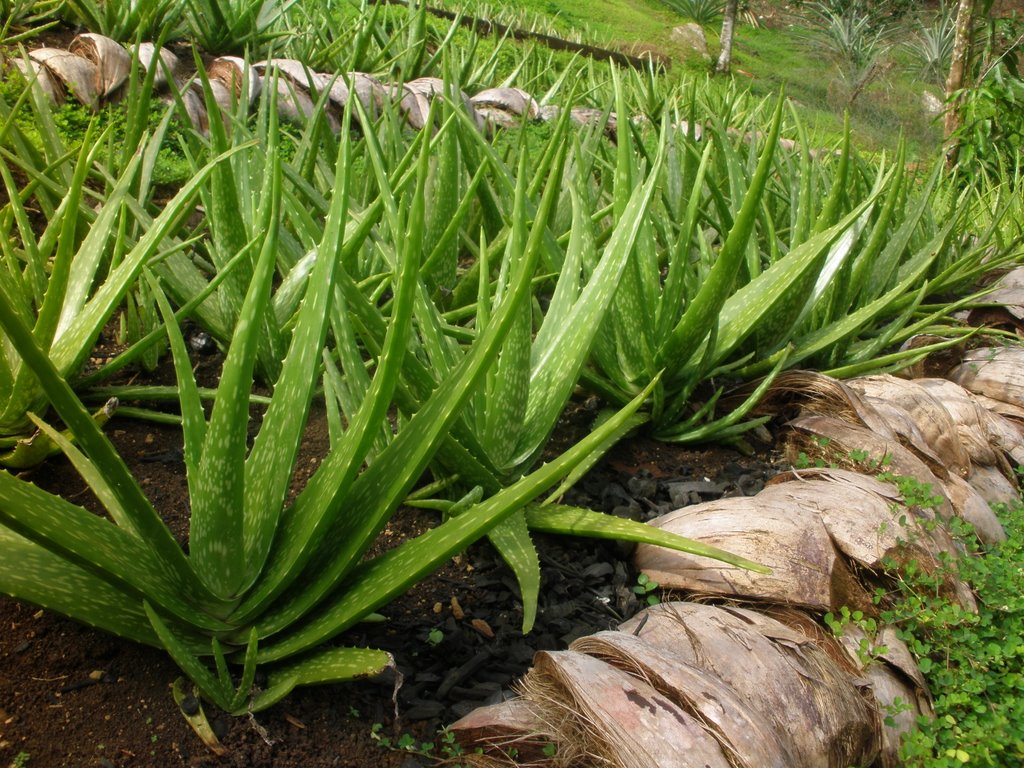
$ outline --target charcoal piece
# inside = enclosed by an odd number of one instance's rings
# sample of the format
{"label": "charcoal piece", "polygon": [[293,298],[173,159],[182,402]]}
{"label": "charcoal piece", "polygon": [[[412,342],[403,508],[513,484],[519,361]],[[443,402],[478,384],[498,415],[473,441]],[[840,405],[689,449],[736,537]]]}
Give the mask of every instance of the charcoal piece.
{"label": "charcoal piece", "polygon": [[438,701],[434,701],[425,699],[415,699],[404,713],[404,717],[409,720],[425,720],[434,719],[440,717],[446,708],[444,704]]}
{"label": "charcoal piece", "polygon": [[437,693],[438,698],[443,698],[447,696],[449,692],[453,687],[472,675],[486,663],[491,657],[491,652],[488,650],[482,650],[460,666],[448,673],[438,688]]}
{"label": "charcoal piece", "polygon": [[627,483],[627,487],[630,493],[635,497],[652,499],[657,495],[658,487],[658,481],[652,477],[648,471],[641,470],[637,475],[630,478]]}
{"label": "charcoal piece", "polygon": [[721,496],[725,489],[725,484],[706,481],[691,481],[671,483],[667,485],[671,503],[674,508],[685,506]]}
{"label": "charcoal piece", "polygon": [[605,562],[596,562],[584,568],[580,576],[585,579],[602,579],[612,575],[614,571],[613,566],[609,563]]}

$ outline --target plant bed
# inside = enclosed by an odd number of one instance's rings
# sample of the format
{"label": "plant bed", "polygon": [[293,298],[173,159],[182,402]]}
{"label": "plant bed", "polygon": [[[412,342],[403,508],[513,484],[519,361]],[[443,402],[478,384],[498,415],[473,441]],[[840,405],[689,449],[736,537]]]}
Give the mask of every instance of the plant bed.
{"label": "plant bed", "polygon": [[[98,632],[31,606],[0,597],[0,765],[7,767],[24,754],[30,766],[272,766],[409,766],[417,763],[410,751],[383,749],[381,739],[416,747],[433,742],[439,755],[438,730],[487,700],[498,700],[529,667],[535,651],[563,649],[576,638],[616,625],[642,607],[636,573],[628,562],[629,548],[618,543],[535,535],[542,565],[541,599],[536,625],[528,636],[521,633],[522,608],[512,573],[487,543],[478,543],[382,610],[387,622],[361,625],[339,638],[340,644],[380,648],[393,653],[403,679],[393,704],[394,679],[302,688],[270,710],[250,718],[207,712],[228,753],[218,759],[194,735],[172,699],[170,685],[181,673],[164,652]],[[636,436],[617,445],[572,491],[572,502],[639,520],[671,509],[673,501],[755,492],[775,470],[771,457],[746,457],[728,448],[685,449]],[[109,435],[177,537],[185,537],[189,515],[179,428],[116,418],[106,427]],[[30,474],[32,481],[55,494],[96,509],[89,490],[67,460],[58,456]],[[374,555],[437,524],[436,514],[407,507],[394,518],[375,545]],[[313,468],[328,444],[322,410],[314,410],[297,466]],[[592,414],[580,405],[560,424],[552,444],[577,439]],[[220,357],[193,356],[199,380],[215,381]],[[152,376],[138,377],[134,383],[165,383],[173,374],[166,364]]]}

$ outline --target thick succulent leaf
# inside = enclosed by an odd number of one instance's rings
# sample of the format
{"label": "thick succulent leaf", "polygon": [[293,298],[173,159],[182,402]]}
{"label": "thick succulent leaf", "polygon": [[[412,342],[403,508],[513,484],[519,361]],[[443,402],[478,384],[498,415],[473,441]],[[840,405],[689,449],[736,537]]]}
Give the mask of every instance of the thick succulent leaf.
{"label": "thick succulent leaf", "polygon": [[761,573],[770,573],[769,569],[762,565],[711,546],[641,523],[581,508],[562,505],[529,506],[526,511],[526,521],[530,529],[551,533],[647,543],[714,559],[732,565]]}
{"label": "thick succulent leaf", "polygon": [[779,97],[769,135],[756,170],[724,244],[716,259],[711,272],[658,352],[658,363],[669,368],[671,377],[692,376],[694,372],[686,372],[684,368],[705,341],[713,326],[717,323],[734,285],[737,273],[743,261],[767,184],[781,124],[783,100]]}
{"label": "thick succulent leaf", "polygon": [[[180,547],[131,474],[124,462],[62,377],[51,360],[35,342],[29,330],[13,311],[8,301],[0,301],[0,326],[38,380],[59,415],[84,451],[110,481],[110,485],[125,513],[133,518],[133,529],[139,531],[146,550],[158,564],[157,570],[176,584],[176,589],[193,605],[213,605],[219,602],[203,587],[192,570]],[[12,481],[3,498],[18,492],[25,493],[25,487],[34,487],[23,481]],[[82,514],[106,526],[110,525],[83,510]]]}
{"label": "thick succulent leaf", "polygon": [[462,551],[494,526],[550,488],[630,420],[650,394],[652,384],[620,411],[563,454],[470,510],[360,566],[345,583],[343,589],[335,598],[296,627],[265,644],[261,652],[262,661],[281,659],[315,646],[334,636],[393,599],[417,582],[431,573],[456,553]]}
{"label": "thick succulent leaf", "polygon": [[178,580],[173,572],[166,570],[147,542],[76,505],[40,489],[5,472],[0,472],[0,524],[67,559],[74,565],[102,576],[140,601],[144,595],[191,624],[210,629],[227,629],[226,625],[199,610],[201,597]]}
{"label": "thick succulent leaf", "polygon": [[[275,204],[268,218],[266,235],[246,297],[239,314],[231,344],[223,367],[217,395],[205,438],[193,495],[190,525],[190,559],[196,572],[213,593],[224,599],[236,598],[251,579],[245,558],[238,553],[252,553],[253,533],[245,518],[245,460],[247,448],[249,412],[248,394],[252,386],[254,370],[274,272],[278,222]],[[279,200],[280,168],[275,169],[273,199]]]}
{"label": "thick succulent leaf", "polygon": [[296,686],[345,682],[377,676],[396,666],[392,655],[381,650],[343,647],[326,649],[306,656],[299,660],[270,669],[268,675],[268,689],[257,694],[246,711],[260,711],[275,704]]}
{"label": "thick succulent leaf", "polygon": [[130,594],[46,548],[0,525],[0,542],[4,555],[0,560],[0,592],[69,617],[79,622],[122,637],[149,645],[159,645],[158,637],[151,630],[139,598]]}
{"label": "thick succulent leaf", "polygon": [[538,553],[530,537],[525,518],[519,511],[505,518],[488,532],[488,538],[515,574],[520,590],[523,606],[523,619],[522,630],[524,634],[531,632],[536,618],[541,574]]}

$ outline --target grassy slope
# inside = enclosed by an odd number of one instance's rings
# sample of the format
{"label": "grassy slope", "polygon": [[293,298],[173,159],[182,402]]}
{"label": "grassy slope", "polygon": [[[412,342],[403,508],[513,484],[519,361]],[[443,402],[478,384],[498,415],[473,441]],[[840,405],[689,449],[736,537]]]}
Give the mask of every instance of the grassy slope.
{"label": "grassy slope", "polygon": [[[734,79],[757,95],[771,95],[784,83],[788,94],[801,106],[801,114],[815,141],[825,145],[836,142],[843,127],[844,87],[836,70],[809,38],[806,30],[785,25],[757,28],[739,26],[734,47]],[[651,51],[673,59],[676,73],[700,74],[708,71],[708,64],[690,55],[670,39],[671,28],[688,21],[657,0],[519,0],[499,6],[498,18],[517,19],[520,26],[531,27],[536,20],[551,31],[627,51]],[[937,124],[922,113],[920,102],[924,84],[917,82],[900,64],[898,51],[891,54],[895,66],[867,88],[851,108],[851,122],[856,144],[866,151],[895,147],[901,132],[909,139],[911,154],[928,155],[937,147],[940,137]],[[480,0],[442,0],[441,4],[481,15],[494,15],[496,6]],[[712,55],[717,54],[718,29],[706,29]]]}

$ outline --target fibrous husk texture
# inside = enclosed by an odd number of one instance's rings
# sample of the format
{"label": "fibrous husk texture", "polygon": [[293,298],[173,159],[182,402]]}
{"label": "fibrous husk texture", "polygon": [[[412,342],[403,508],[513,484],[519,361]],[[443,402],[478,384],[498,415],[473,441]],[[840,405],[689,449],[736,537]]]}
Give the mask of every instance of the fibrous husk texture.
{"label": "fibrous husk texture", "polygon": [[[651,524],[767,565],[771,573],[748,571],[705,558],[641,544],[636,551],[636,567],[662,587],[680,591],[703,602],[665,603],[648,609],[614,630],[579,639],[564,653],[540,653],[521,687],[529,718],[519,718],[519,740],[535,728],[557,744],[556,755],[540,759],[550,766],[719,765],[723,757],[732,768],[874,765],[897,768],[901,736],[933,713],[928,687],[911,652],[892,626],[869,632],[854,620],[834,636],[821,620],[825,611],[878,614],[872,596],[878,586],[888,587],[908,564],[943,578],[945,594],[971,610],[977,606],[971,590],[946,565],[965,554],[944,523],[955,513],[970,521],[982,542],[1000,541],[1005,535],[989,504],[1019,498],[1013,467],[1023,458],[1024,353],[1002,349],[971,352],[952,378],[908,380],[882,375],[843,383],[814,372],[781,373],[761,410],[785,411],[791,458],[819,466],[782,473],[755,497],[734,497],[685,507],[656,519]],[[487,743],[462,720],[453,727],[465,744]],[[691,735],[694,722],[714,739],[712,745]],[[913,479],[914,487],[895,482],[900,476]],[[493,732],[509,733],[503,720]]]}
{"label": "fibrous husk texture", "polygon": [[[364,73],[318,73],[297,60],[275,59],[251,64],[239,57],[223,56],[210,63],[207,72],[215,102],[222,111],[231,112],[243,96],[251,108],[266,85],[275,88],[278,113],[285,120],[304,121],[321,109],[329,126],[336,131],[341,128],[341,117],[350,94],[354,92],[370,119],[378,117],[386,101],[394,100],[409,126],[419,130],[427,124],[432,100],[453,95],[475,124],[509,126],[546,117],[530,94],[516,88],[488,89],[475,96],[485,114],[479,113],[472,99],[436,78],[422,78],[391,87]],[[158,92],[176,88],[194,127],[204,132],[210,125],[200,84],[194,79],[184,78],[177,58],[169,51],[145,42],[131,51],[103,35],[85,34],[76,37],[68,50],[44,48],[31,51],[27,59],[13,61],[27,78],[36,78],[45,95],[58,104],[70,95],[95,110],[103,103],[119,100],[130,72],[133,58],[137,58],[142,72],[157,64],[154,83]],[[581,114],[577,119],[584,122],[593,116]]]}

